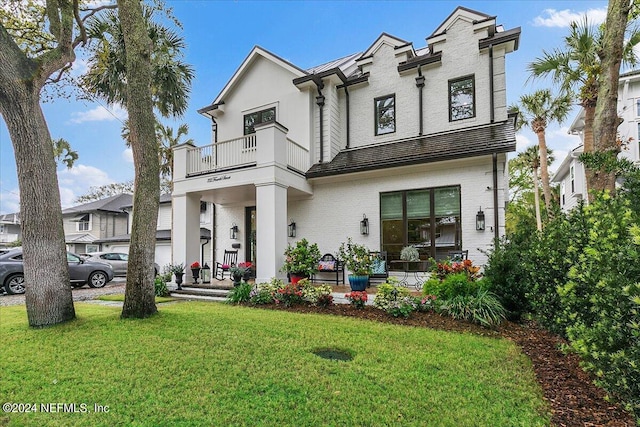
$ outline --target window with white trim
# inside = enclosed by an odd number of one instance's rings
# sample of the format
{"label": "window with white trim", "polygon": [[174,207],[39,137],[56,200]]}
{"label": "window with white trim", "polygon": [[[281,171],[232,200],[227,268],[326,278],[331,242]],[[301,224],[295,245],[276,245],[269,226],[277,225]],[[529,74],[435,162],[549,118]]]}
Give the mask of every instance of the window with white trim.
{"label": "window with white trim", "polygon": [[86,214],[84,215],[78,219],[77,224],[77,231],[90,231],[91,229],[91,214]]}
{"label": "window with white trim", "polygon": [[244,135],[248,135],[256,132],[255,131],[254,126],[263,123],[265,123],[276,120],[276,107],[272,107],[267,109],[250,113],[244,115],[243,119],[244,125]]}

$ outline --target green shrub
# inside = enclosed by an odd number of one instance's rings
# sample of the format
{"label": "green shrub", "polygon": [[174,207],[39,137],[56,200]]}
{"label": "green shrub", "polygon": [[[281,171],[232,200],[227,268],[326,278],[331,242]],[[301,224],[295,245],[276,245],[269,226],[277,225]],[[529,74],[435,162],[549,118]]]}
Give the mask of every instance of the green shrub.
{"label": "green shrub", "polygon": [[250,298],[249,302],[253,304],[259,305],[264,304],[270,304],[275,302],[274,298],[278,290],[285,287],[285,283],[280,279],[274,277],[268,282],[259,283],[254,287],[250,293]]}
{"label": "green shrub", "polygon": [[226,302],[232,304],[238,304],[248,302],[250,301],[250,295],[253,287],[250,283],[242,282],[241,284],[232,288],[229,292],[227,296]]}
{"label": "green shrub", "polygon": [[166,281],[160,276],[157,276],[154,280],[155,296],[161,297],[165,297],[170,295],[170,293],[166,285]]}
{"label": "green shrub", "polygon": [[415,298],[411,296],[405,296],[394,300],[390,301],[386,310],[386,312],[394,317],[401,317],[408,318],[412,312],[416,311],[418,307],[418,304]]}
{"label": "green shrub", "polygon": [[397,299],[405,297],[410,296],[410,292],[407,288],[387,283],[385,283],[378,286],[376,295],[374,298],[374,306],[387,312],[392,301],[396,301]]}
{"label": "green shrub", "polygon": [[506,315],[505,310],[496,296],[486,290],[479,290],[475,295],[469,294],[464,294],[458,295],[444,302],[442,308],[442,312],[456,319],[469,321],[487,327],[493,327],[499,325]]}
{"label": "green shrub", "polygon": [[278,289],[274,295],[274,300],[276,304],[282,304],[287,307],[295,305],[304,303],[303,293],[299,284],[294,284],[290,283]]}
{"label": "green shrub", "polygon": [[301,288],[303,300],[309,304],[319,306],[327,306],[333,304],[332,289],[330,285],[321,285],[315,286],[307,279],[303,279],[298,282]]}
{"label": "green shrub", "polygon": [[442,280],[435,277],[431,278],[424,283],[422,291],[423,295],[433,295],[442,300],[448,300],[460,295],[474,295],[484,284],[484,280],[471,280],[466,272],[458,272],[460,273],[446,274]]}

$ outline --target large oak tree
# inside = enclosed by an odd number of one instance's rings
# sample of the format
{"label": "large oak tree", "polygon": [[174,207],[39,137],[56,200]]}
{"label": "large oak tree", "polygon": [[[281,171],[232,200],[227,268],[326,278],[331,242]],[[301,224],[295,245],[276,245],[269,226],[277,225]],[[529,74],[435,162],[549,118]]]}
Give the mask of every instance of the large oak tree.
{"label": "large oak tree", "polygon": [[67,70],[75,59],[74,49],[84,41],[83,20],[100,9],[87,13],[81,19],[77,0],[47,0],[44,6],[37,2],[16,2],[11,5],[11,12],[3,8],[0,15],[0,112],[5,120],[14,149],[20,194],[24,271],[26,285],[26,302],[29,326],[42,327],[72,320],[75,315],[68,271],[59,192],[52,140],[40,103],[41,92],[45,84],[57,79]]}

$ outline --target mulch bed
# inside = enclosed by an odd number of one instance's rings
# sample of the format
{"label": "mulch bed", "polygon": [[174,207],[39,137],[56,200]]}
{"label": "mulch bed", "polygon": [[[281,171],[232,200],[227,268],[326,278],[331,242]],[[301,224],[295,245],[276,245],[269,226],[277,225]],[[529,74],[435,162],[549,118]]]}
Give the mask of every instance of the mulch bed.
{"label": "mulch bed", "polygon": [[413,313],[409,319],[393,317],[376,308],[368,306],[360,310],[349,305],[339,304],[325,308],[306,306],[285,307],[276,305],[260,306],[265,308],[304,313],[313,313],[353,317],[380,322],[458,332],[505,338],[515,342],[531,360],[537,380],[543,389],[544,397],[552,410],[552,425],[557,426],[594,426],[631,427],[636,426],[633,416],[618,406],[606,401],[604,391],[594,385],[591,377],[580,368],[578,355],[572,354],[564,354],[561,350],[561,346],[566,343],[563,339],[544,330],[531,321],[520,324],[505,322],[496,330],[487,329],[474,324],[431,313]]}

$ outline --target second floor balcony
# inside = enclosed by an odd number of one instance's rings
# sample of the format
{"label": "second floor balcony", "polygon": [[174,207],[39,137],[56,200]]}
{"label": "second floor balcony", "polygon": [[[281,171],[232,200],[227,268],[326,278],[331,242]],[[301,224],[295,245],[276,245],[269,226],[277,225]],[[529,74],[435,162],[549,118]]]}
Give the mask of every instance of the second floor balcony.
{"label": "second floor balcony", "polygon": [[[252,167],[270,160],[277,162],[278,152],[283,148],[264,140],[270,135],[262,133],[254,133],[233,139],[219,142],[204,146],[189,148],[186,153],[186,177],[218,172],[222,171]],[[309,150],[287,137],[284,141],[286,153],[286,165],[288,169],[298,173],[303,174],[310,168]],[[277,141],[280,146],[282,141]]]}

